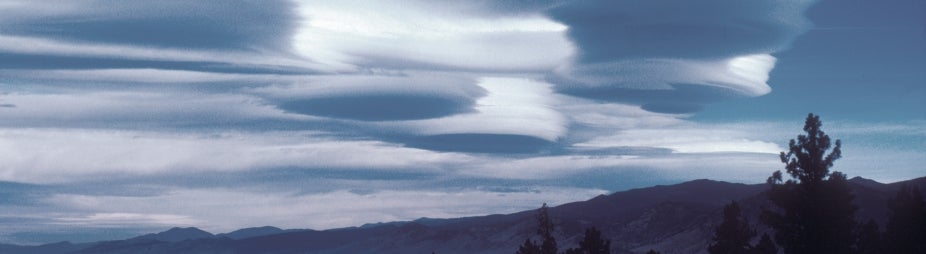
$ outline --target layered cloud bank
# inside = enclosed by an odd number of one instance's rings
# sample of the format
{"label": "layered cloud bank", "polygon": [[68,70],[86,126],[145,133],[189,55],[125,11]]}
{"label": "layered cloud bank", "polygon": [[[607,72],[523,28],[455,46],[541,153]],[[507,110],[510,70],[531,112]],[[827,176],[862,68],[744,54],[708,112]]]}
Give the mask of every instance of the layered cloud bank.
{"label": "layered cloud bank", "polygon": [[[38,243],[65,240],[80,234],[114,238],[176,226],[196,226],[216,231],[259,225],[319,229],[422,217],[449,217],[507,212],[589,198],[607,191],[698,178],[757,183],[778,167],[776,153],[800,128],[799,114],[794,122],[700,123],[685,120],[708,105],[728,99],[760,96],[772,92],[769,82],[779,54],[811,26],[803,14],[815,1],[495,1],[444,3],[420,0],[382,1],[58,1],[0,1],[0,162],[0,212],[0,242]],[[922,144],[922,123],[913,121],[872,129],[850,121],[839,126],[857,130],[844,135],[861,139],[900,135]],[[916,154],[867,142],[858,145],[859,154],[896,157],[899,167],[924,163]],[[912,173],[885,174],[860,161],[841,170],[887,181],[908,178]]]}
{"label": "layered cloud bank", "polygon": [[727,98],[760,96],[772,91],[766,82],[776,60],[771,54],[787,48],[796,37],[808,29],[809,23],[802,14],[815,1],[756,1],[750,2],[718,0],[692,2],[672,1],[573,1],[560,4],[548,10],[549,16],[569,27],[567,34],[576,47],[571,62],[556,70],[552,80],[560,85],[559,91],[571,95],[605,101],[637,104],[652,112],[679,113],[690,113],[698,111],[706,104]]}

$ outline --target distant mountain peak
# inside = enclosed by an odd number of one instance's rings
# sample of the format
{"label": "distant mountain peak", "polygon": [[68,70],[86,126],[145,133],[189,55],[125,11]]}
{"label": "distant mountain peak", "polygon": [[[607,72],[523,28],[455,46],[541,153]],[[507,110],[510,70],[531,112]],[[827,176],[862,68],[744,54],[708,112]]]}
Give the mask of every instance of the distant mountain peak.
{"label": "distant mountain peak", "polygon": [[868,183],[872,183],[883,184],[881,183],[871,179],[864,178],[860,176],[856,176],[848,180],[852,182]]}
{"label": "distant mountain peak", "polygon": [[183,228],[179,227],[175,227],[168,230],[159,233],[143,235],[134,239],[146,239],[162,241],[169,242],[178,242],[186,240],[200,239],[207,238],[212,238],[215,236],[210,233],[194,227],[189,227]]}
{"label": "distant mountain peak", "polygon": [[868,188],[876,189],[880,190],[888,186],[884,184],[871,179],[864,178],[859,176],[857,176],[848,180],[849,183],[853,183]]}
{"label": "distant mountain peak", "polygon": [[276,227],[270,226],[265,226],[259,227],[246,228],[233,231],[228,233],[221,234],[215,235],[218,237],[226,237],[232,239],[242,239],[261,236],[283,233],[288,231]]}
{"label": "distant mountain peak", "polygon": [[723,181],[708,179],[697,179],[685,182],[684,182],[677,184],[672,184],[675,185],[683,186],[688,185],[700,185],[704,184],[717,185],[744,185],[746,184],[738,183],[734,183]]}

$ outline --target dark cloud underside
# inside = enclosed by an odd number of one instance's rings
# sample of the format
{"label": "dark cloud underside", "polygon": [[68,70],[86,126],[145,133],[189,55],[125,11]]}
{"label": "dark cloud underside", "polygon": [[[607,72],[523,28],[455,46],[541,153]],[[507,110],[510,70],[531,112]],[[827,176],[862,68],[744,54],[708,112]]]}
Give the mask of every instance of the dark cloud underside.
{"label": "dark cloud underside", "polygon": [[294,2],[282,0],[254,1],[250,0],[215,1],[139,1],[91,0],[83,1],[64,2],[64,5],[76,4],[75,10],[62,12],[51,16],[31,16],[29,11],[44,13],[40,10],[28,10],[16,15],[0,29],[2,33],[25,36],[35,36],[70,41],[119,44],[141,45],[171,48],[224,49],[250,50],[257,49],[265,50],[288,49],[290,42],[289,38],[295,29],[299,18],[294,12]]}
{"label": "dark cloud underside", "polygon": [[445,98],[405,94],[395,95],[348,95],[289,101],[282,102],[279,107],[290,112],[311,115],[369,121],[410,120],[434,118],[473,111],[472,110],[473,101],[456,100]]}
{"label": "dark cloud underside", "polygon": [[644,109],[653,112],[676,114],[683,114],[694,113],[700,111],[704,105],[721,100],[735,98],[741,98],[742,96],[723,88],[706,86],[693,84],[677,84],[672,86],[672,89],[650,90],[615,87],[593,88],[584,88],[576,87],[559,89],[559,92],[575,96],[608,102],[615,101],[639,105]]}
{"label": "dark cloud underside", "polygon": [[536,153],[550,148],[553,143],[549,141],[536,137],[523,135],[467,133],[465,134],[449,134],[415,137],[405,141],[406,145],[411,147],[440,151],[467,152],[484,153]]}
{"label": "dark cloud underside", "polygon": [[578,46],[579,62],[602,62],[616,59],[659,58],[695,58],[718,59],[740,55],[774,51],[786,47],[794,37],[805,29],[801,17],[801,4],[765,0],[758,1],[716,0],[694,1],[672,1],[666,0],[630,1],[593,0],[589,1],[576,1],[561,5],[547,12],[552,18],[569,26],[568,35]]}

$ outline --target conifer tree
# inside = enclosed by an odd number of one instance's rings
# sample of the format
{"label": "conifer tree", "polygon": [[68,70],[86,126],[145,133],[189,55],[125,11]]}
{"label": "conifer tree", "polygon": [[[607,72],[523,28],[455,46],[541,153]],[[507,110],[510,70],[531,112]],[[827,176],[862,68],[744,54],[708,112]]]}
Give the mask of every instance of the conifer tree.
{"label": "conifer tree", "polygon": [[579,243],[580,249],[585,250],[584,254],[610,254],[611,241],[603,239],[600,231],[593,227],[586,229],[584,239]]}
{"label": "conifer tree", "polygon": [[903,185],[894,198],[889,200],[888,205],[890,212],[889,220],[886,226],[885,238],[887,243],[885,247],[889,252],[901,254],[912,253],[926,253],[926,204],[918,188],[912,188]]}
{"label": "conifer tree", "polygon": [[773,242],[768,234],[763,234],[756,246],[751,249],[750,253],[755,254],[778,254],[778,249]]}
{"label": "conifer tree", "polygon": [[871,219],[863,225],[859,231],[857,243],[856,248],[858,254],[874,254],[883,253],[882,244],[881,233],[878,224],[873,220],[875,219]]}
{"label": "conifer tree", "polygon": [[712,239],[712,243],[708,248],[708,252],[712,254],[747,254],[752,247],[750,244],[751,239],[756,235],[756,231],[750,227],[747,220],[742,216],[740,207],[737,202],[733,201],[725,206],[723,210],[724,218],[723,222],[716,228],[715,233]]}
{"label": "conifer tree", "polygon": [[537,223],[537,229],[536,234],[540,236],[541,240],[539,245],[529,237],[525,241],[519,248],[516,254],[557,254],[558,250],[557,244],[555,238],[553,237],[554,227],[553,223],[548,213],[548,208],[545,202],[540,209],[539,207],[536,217]]}
{"label": "conifer tree", "polygon": [[771,187],[767,194],[775,208],[764,210],[762,214],[763,221],[775,230],[775,241],[783,248],[785,253],[852,253],[856,240],[855,231],[856,227],[855,214],[856,208],[852,203],[854,196],[850,193],[845,175],[839,172],[829,170],[835,160],[841,158],[841,141],[835,140],[835,146],[831,147],[831,138],[821,130],[822,123],[817,115],[809,114],[806,119],[804,129],[807,135],[799,135],[797,140],[792,139],[789,144],[789,151],[780,153],[780,159],[785,165],[786,172],[790,175],[790,179],[784,181],[781,171],[777,171],[767,180]]}
{"label": "conifer tree", "polygon": [[537,219],[538,221],[538,227],[537,234],[541,236],[540,254],[558,254],[558,247],[555,238],[553,237],[554,227],[552,220],[549,216],[548,212],[548,208],[545,202],[538,211]]}
{"label": "conifer tree", "polygon": [[536,243],[529,238],[527,238],[524,243],[520,246],[516,254],[539,254],[540,252],[540,248],[536,244]]}
{"label": "conifer tree", "polygon": [[606,240],[601,237],[601,232],[594,228],[586,228],[583,239],[579,243],[579,247],[567,249],[563,254],[610,254],[610,246],[611,242],[610,240]]}
{"label": "conifer tree", "polygon": [[758,243],[754,247],[750,243],[757,234],[755,229],[751,227],[743,215],[741,210],[737,202],[731,201],[732,202],[724,207],[724,221],[715,229],[715,233],[711,243],[708,248],[708,252],[712,254],[776,254],[778,250],[768,234],[763,234]]}

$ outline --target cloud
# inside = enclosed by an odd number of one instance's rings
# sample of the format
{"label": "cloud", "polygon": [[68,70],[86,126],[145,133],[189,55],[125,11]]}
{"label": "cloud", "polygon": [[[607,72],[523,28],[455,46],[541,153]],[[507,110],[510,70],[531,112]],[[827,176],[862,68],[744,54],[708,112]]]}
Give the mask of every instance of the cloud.
{"label": "cloud", "polygon": [[259,98],[238,94],[213,94],[180,90],[170,91],[110,91],[106,92],[86,91],[62,91],[58,87],[55,93],[18,92],[3,95],[4,101],[18,106],[0,111],[0,115],[5,119],[0,125],[8,127],[57,127],[61,128],[76,127],[126,127],[137,128],[141,126],[153,127],[227,124],[276,119],[293,119],[293,117],[263,103]]}
{"label": "cloud", "polygon": [[[283,0],[263,1],[239,0],[219,2],[163,2],[91,0],[62,1],[53,0],[41,2],[27,1],[7,1],[0,22],[0,57],[8,61],[0,62],[0,69],[69,69],[156,69],[236,73],[311,74],[335,70],[292,53],[292,36],[301,19],[295,12],[292,2]],[[47,73],[33,77],[54,75]]]}
{"label": "cloud", "polygon": [[92,82],[126,84],[180,84],[203,83],[223,83],[232,88],[236,82],[262,83],[266,82],[290,80],[294,77],[268,74],[250,74],[213,72],[144,68],[119,68],[113,69],[99,68],[82,70],[66,69],[44,70],[0,70],[5,75],[30,83],[57,83]]}
{"label": "cloud", "polygon": [[52,224],[74,226],[111,227],[142,226],[150,226],[155,225],[163,227],[168,227],[189,226],[197,224],[202,222],[192,220],[187,216],[168,214],[154,214],[132,213],[96,213],[87,215],[71,217],[63,217],[53,218]]}
{"label": "cloud", "polygon": [[567,119],[555,109],[557,102],[548,84],[525,78],[493,77],[486,77],[479,80],[478,85],[488,93],[476,101],[473,112],[432,119],[375,124],[378,129],[391,130],[399,134],[397,142],[404,142],[407,146],[443,151],[519,153],[529,153],[541,151],[550,146],[568,132]]}
{"label": "cloud", "polygon": [[746,3],[738,1],[718,0],[692,2],[659,0],[655,1],[576,1],[559,4],[547,11],[549,17],[570,27],[567,33],[576,50],[570,63],[560,66],[548,80],[558,85],[557,91],[571,95],[603,101],[636,104],[652,112],[675,113],[692,113],[698,111],[706,104],[728,98],[760,96],[771,91],[767,83],[768,75],[777,60],[770,54],[787,48],[793,39],[811,26],[802,13],[815,1],[782,2],[778,1],[762,1]]}
{"label": "cloud", "polygon": [[605,135],[609,135],[622,130],[664,128],[668,126],[674,126],[687,122],[679,118],[685,115],[657,113],[651,112],[634,105],[614,103],[603,103],[587,99],[569,96],[560,96],[561,104],[558,109],[570,120],[570,130],[564,141],[568,144],[574,144],[584,142]]}
{"label": "cloud", "polygon": [[691,126],[674,126],[669,128],[655,129],[637,129],[623,130],[615,135],[599,137],[586,142],[575,144],[577,148],[629,147],[644,147],[669,149],[675,153],[716,153],[721,152],[760,153],[776,155],[784,149],[774,143],[758,140],[746,130],[740,130],[728,128],[723,129],[703,128]]}
{"label": "cloud", "polygon": [[466,165],[460,165],[459,174],[480,179],[492,179],[504,182],[508,181],[509,185],[543,185],[604,188],[614,190],[621,190],[638,186],[668,182],[675,182],[693,179],[706,179],[750,183],[761,183],[777,168],[779,161],[776,154],[733,152],[671,153],[646,147],[622,147],[622,149],[612,149],[600,154],[589,153],[501,159],[496,160],[486,159]]}
{"label": "cloud", "polygon": [[665,0],[647,1],[618,1],[595,0],[591,1],[573,1],[558,5],[547,12],[555,20],[569,26],[568,35],[578,48],[577,61],[583,63],[607,62],[619,59],[677,58],[690,59],[713,59],[774,52],[786,48],[795,37],[808,29],[809,22],[802,14],[815,1],[805,0],[784,2],[769,0],[746,2],[732,0],[684,1]]}
{"label": "cloud", "polygon": [[[776,59],[768,54],[758,54],[713,61],[662,59],[631,60],[602,63],[585,64],[576,66],[567,66],[557,71],[565,86],[561,90],[566,93],[592,98],[592,94],[584,94],[584,90],[624,89],[629,91],[638,90],[647,90],[667,94],[678,88],[678,85],[693,85],[723,88],[733,95],[759,96],[768,93],[771,89],[766,83],[768,79],[768,74],[774,66]],[[606,100],[609,96],[605,95],[593,98]],[[679,94],[690,94],[690,92],[683,91]],[[615,94],[608,94],[613,98]],[[631,98],[622,98],[626,100]]]}
{"label": "cloud", "polygon": [[[381,1],[299,1],[299,12],[305,19],[303,26],[295,33],[294,46],[297,52],[325,64],[346,68],[365,69],[370,68],[444,70],[464,70],[490,72],[509,71],[542,71],[551,69],[568,56],[570,48],[562,33],[565,27],[537,13],[518,12],[510,15],[492,13],[481,3],[434,4],[423,1],[382,2]],[[490,6],[496,3],[483,3]]]}
{"label": "cloud", "polygon": [[259,170],[282,168],[329,169],[350,170],[354,169],[385,170],[395,169],[401,172],[425,172],[439,170],[442,164],[467,159],[453,154],[440,154],[422,150],[412,149],[375,141],[351,141],[326,138],[323,134],[297,132],[261,133],[224,132],[211,134],[179,133],[174,134],[155,132],[98,130],[56,129],[0,129],[0,157],[5,163],[0,168],[0,179],[8,181],[40,183],[60,183],[105,176],[112,178],[121,176],[158,175],[185,172],[221,172]]}
{"label": "cloud", "polygon": [[257,88],[252,91],[277,102],[279,108],[294,113],[327,117],[369,121],[406,120],[436,118],[471,111],[476,99],[485,93],[482,89],[475,85],[473,80],[464,77],[445,75],[421,75],[400,77],[378,76],[347,76],[304,79],[292,85]]}
{"label": "cloud", "polygon": [[410,138],[404,141],[407,146],[431,150],[442,151],[471,152],[488,153],[534,153],[549,149],[553,144],[549,141],[544,139],[526,135],[473,133],[471,134],[444,134],[427,136]]}
{"label": "cloud", "polygon": [[76,1],[8,1],[4,17],[0,19],[2,33],[24,36],[49,37],[69,41],[98,42],[113,44],[126,44],[165,48],[231,49],[238,50],[286,50],[289,46],[288,35],[292,33],[299,19],[292,10],[294,6],[288,1],[260,1],[240,0],[219,2],[143,1],[80,0]]}
{"label": "cloud", "polygon": [[410,147],[439,151],[497,153],[531,153],[547,150],[560,138],[568,132],[568,120],[556,110],[557,102],[548,84],[527,78],[505,77],[485,77],[474,79],[469,75],[411,72],[403,76],[351,76],[331,77],[323,76],[307,79],[297,84],[272,86],[256,88],[248,91],[275,103],[281,110],[291,113],[325,117],[341,122],[353,130],[373,138],[403,144]]}
{"label": "cloud", "polygon": [[148,68],[243,73],[257,73],[308,74],[329,71],[333,69],[302,58],[269,52],[255,52],[208,49],[182,49],[120,44],[105,42],[74,42],[40,37],[8,35],[0,34],[0,55],[9,60],[0,63],[0,67],[7,69],[102,69],[125,68]]}

